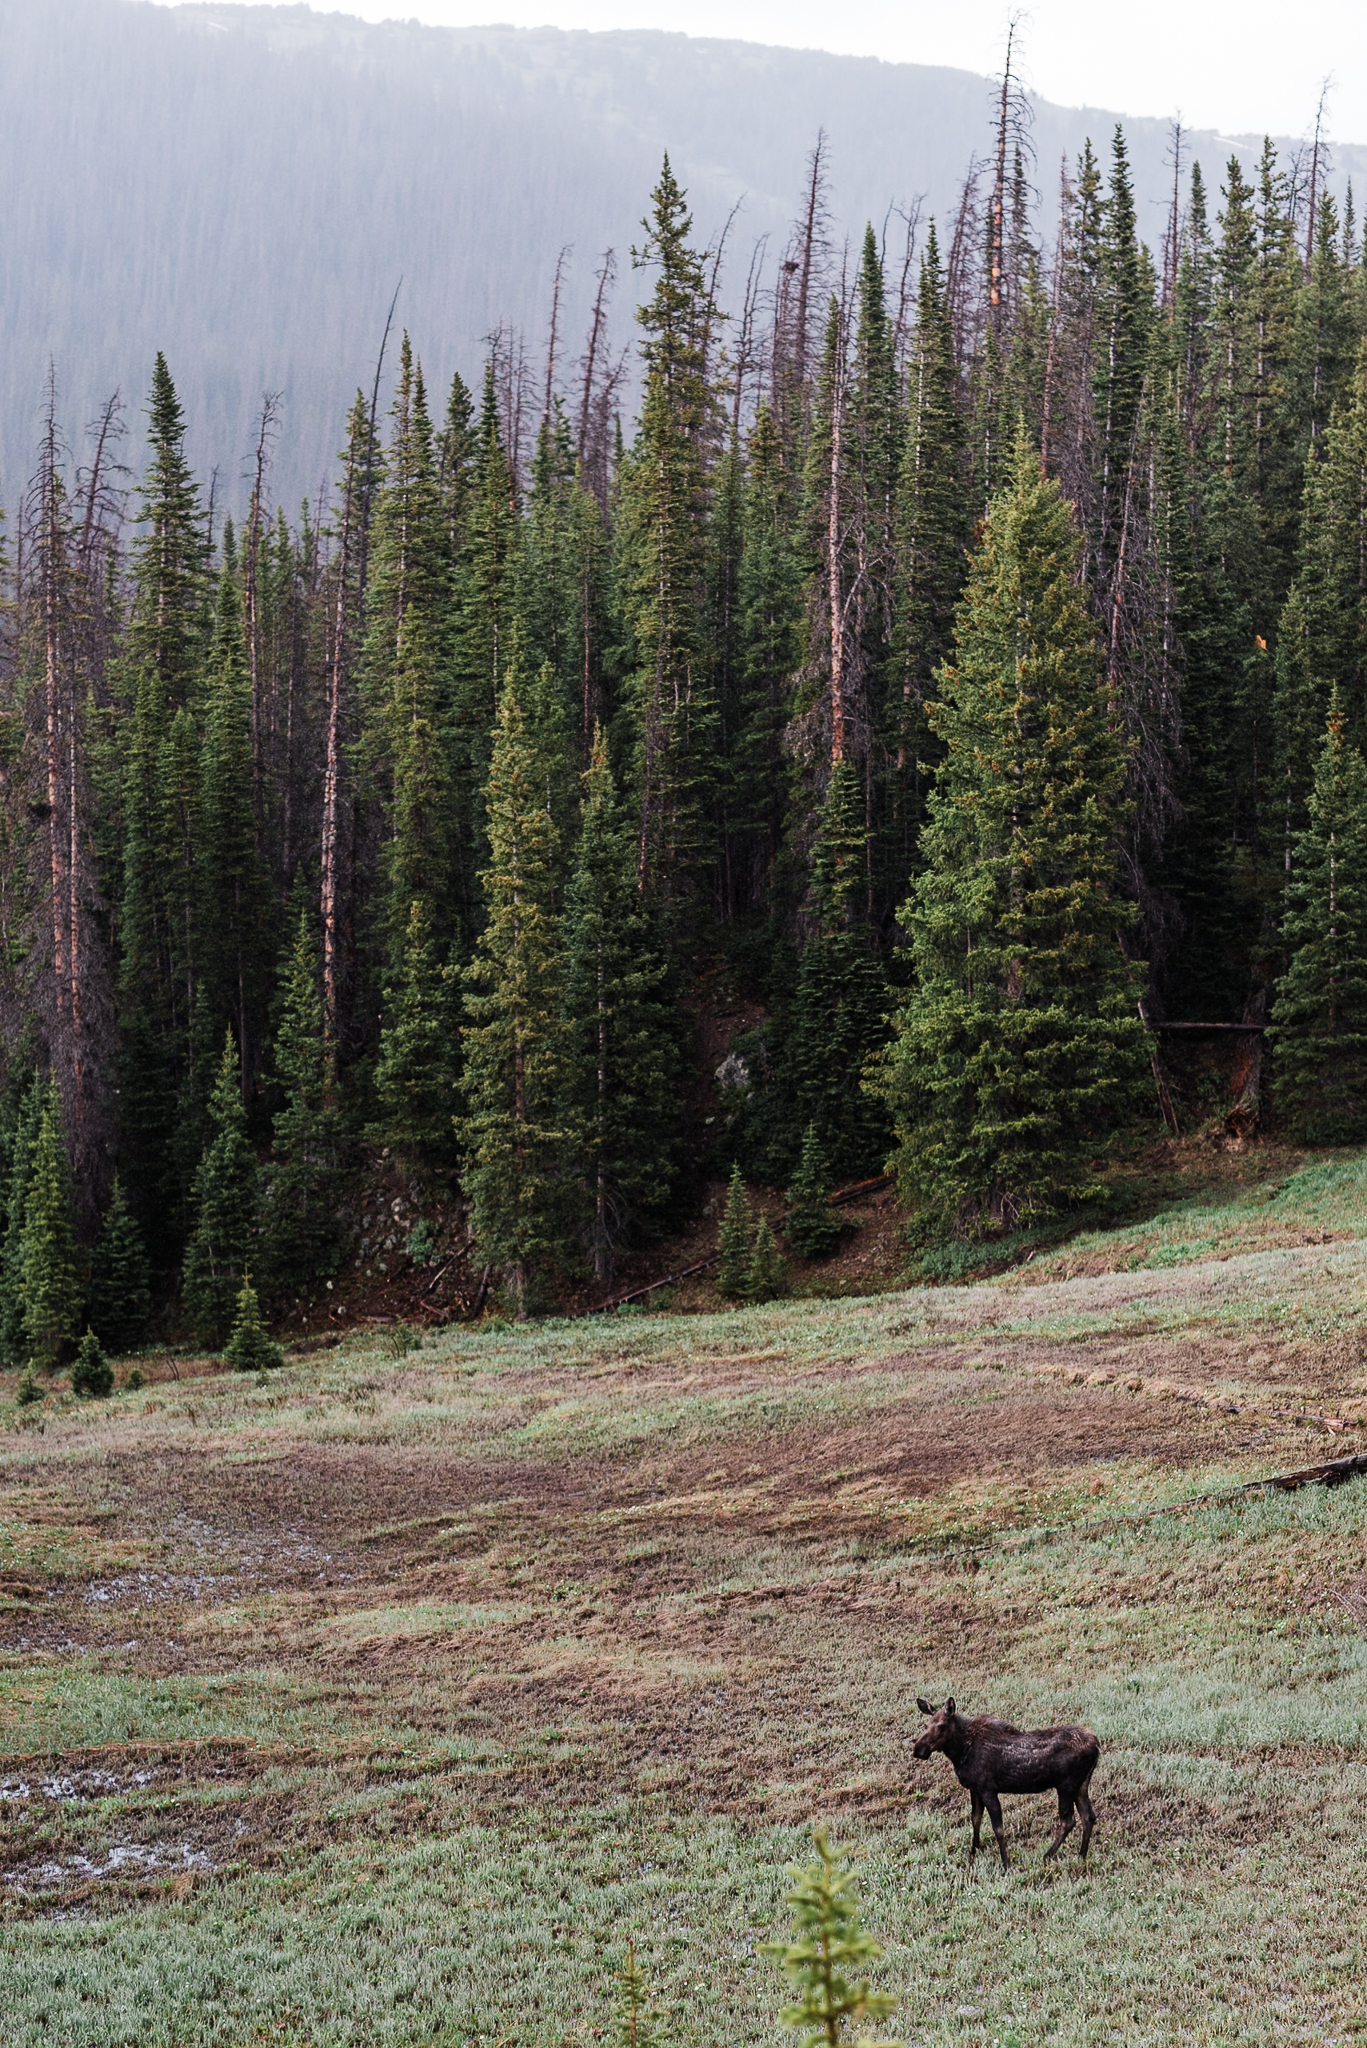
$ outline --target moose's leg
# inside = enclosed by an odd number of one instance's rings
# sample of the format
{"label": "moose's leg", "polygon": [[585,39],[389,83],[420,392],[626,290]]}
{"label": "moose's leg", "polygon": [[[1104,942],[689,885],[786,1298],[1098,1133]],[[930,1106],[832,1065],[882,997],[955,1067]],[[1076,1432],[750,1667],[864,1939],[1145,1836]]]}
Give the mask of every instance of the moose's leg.
{"label": "moose's leg", "polygon": [[1008,1859],[1000,1800],[995,1790],[988,1790],[983,1793],[983,1800],[988,1812],[1001,1857],[1003,1870],[1008,1867]]}
{"label": "moose's leg", "polygon": [[980,1831],[984,1808],[982,1798],[976,1790],[971,1790],[972,1810],[972,1839],[969,1859],[975,1858],[980,1848]]}
{"label": "moose's leg", "polygon": [[1082,1815],[1083,1823],[1080,1845],[1080,1858],[1085,1863],[1089,1844],[1095,1823],[1095,1813],[1089,1796],[1090,1772],[1088,1777],[1078,1789],[1076,1795],[1077,1803]]}
{"label": "moose's leg", "polygon": [[1061,1785],[1058,1789],[1058,1820],[1050,1847],[1045,1852],[1044,1861],[1053,1860],[1075,1823],[1074,1796]]}

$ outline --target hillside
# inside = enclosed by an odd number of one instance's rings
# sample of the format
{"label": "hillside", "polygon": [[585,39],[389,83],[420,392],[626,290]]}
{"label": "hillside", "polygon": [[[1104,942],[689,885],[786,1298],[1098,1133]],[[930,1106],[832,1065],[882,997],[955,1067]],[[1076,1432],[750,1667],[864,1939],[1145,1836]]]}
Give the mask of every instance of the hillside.
{"label": "hillside", "polygon": [[[758,1944],[785,1931],[785,1866],[808,1857],[815,1820],[850,1851],[867,1923],[886,1947],[874,1981],[899,2001],[887,2033],[934,2048],[1352,2039],[1361,2013],[1363,1845],[1355,1811],[1362,1773],[1367,1481],[1261,1490],[1251,1483],[1363,1450],[1363,1155],[1259,1163],[1156,1217],[1146,1239],[1097,1237],[1086,1270],[682,1320],[670,1315],[355,1340],[256,1383],[209,1360],[145,1358],[151,1384],[107,1402],[0,1403],[0,1840],[0,1993],[8,2048],[130,2048],[139,2041],[338,2043],[338,2048],[606,2038],[628,1943],[678,2048],[775,2041],[783,1984]],[[1005,1800],[1012,1868],[968,1863],[968,1802],[942,1757],[914,1759],[918,1694],[965,1710],[1095,1729],[1097,1832],[1084,1874],[1072,1841],[1042,1869],[1053,1800]]]}
{"label": "hillside", "polygon": [[[371,373],[392,292],[437,390],[457,367],[473,382],[489,331],[507,321],[541,358],[557,256],[571,246],[564,329],[577,356],[601,252],[616,249],[621,275],[614,329],[619,348],[634,339],[629,251],[665,147],[690,190],[701,235],[714,237],[738,201],[728,292],[735,311],[754,243],[765,236],[770,278],[799,203],[804,164],[819,128],[829,135],[835,244],[915,203],[945,219],[971,157],[990,145],[990,85],[969,73],[642,32],[607,34],[375,26],[295,7],[149,6],[135,0],[0,0],[0,176],[9,199],[0,314],[0,502],[12,509],[32,467],[49,360],[72,439],[116,387],[136,429],[156,348],[164,348],[187,405],[195,467],[218,475],[222,502],[237,508],[263,390],[284,394],[274,484],[289,511],[332,476],[346,405]],[[1104,153],[1116,116],[1034,103],[1033,135],[1043,222],[1053,222],[1060,162],[1091,136]],[[1165,123],[1127,120],[1143,236],[1158,245],[1170,189]],[[1251,164],[1255,143],[1192,134],[1212,186],[1233,148]],[[1341,148],[1336,175],[1363,180],[1367,151]],[[899,262],[901,229],[892,217],[887,239]]]}

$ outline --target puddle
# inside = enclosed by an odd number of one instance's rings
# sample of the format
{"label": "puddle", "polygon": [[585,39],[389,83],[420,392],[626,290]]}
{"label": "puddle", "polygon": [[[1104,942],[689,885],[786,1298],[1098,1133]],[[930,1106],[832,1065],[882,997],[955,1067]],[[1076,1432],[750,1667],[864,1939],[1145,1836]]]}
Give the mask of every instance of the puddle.
{"label": "puddle", "polygon": [[111,1845],[102,1858],[79,1853],[19,1866],[3,1874],[5,1885],[22,1894],[57,1890],[66,1886],[160,1871],[187,1872],[211,1871],[215,1866],[207,1852],[186,1841],[180,1844],[154,1844],[127,1843]]}
{"label": "puddle", "polygon": [[83,1596],[87,1604],[99,1605],[126,1602],[148,1605],[160,1600],[199,1599],[216,1588],[237,1584],[240,1576],[237,1572],[219,1575],[139,1573],[88,1585]]}
{"label": "puddle", "polygon": [[158,1774],[153,1768],[121,1773],[93,1768],[67,1774],[0,1779],[0,1802],[23,1802],[39,1799],[55,1802],[79,1802],[89,1798],[106,1796],[151,1783]]}

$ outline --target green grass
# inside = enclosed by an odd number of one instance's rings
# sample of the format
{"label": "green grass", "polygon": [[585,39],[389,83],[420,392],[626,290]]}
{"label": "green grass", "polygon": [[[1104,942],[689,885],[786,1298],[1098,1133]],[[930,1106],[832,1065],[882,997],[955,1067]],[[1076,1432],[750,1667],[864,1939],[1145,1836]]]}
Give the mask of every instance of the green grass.
{"label": "green grass", "polygon": [[[1367,1791],[1367,1639],[1337,1597],[1367,1567],[1367,1485],[1236,1494],[1243,1481],[1363,1442],[1296,1421],[1295,1408],[1340,1409],[1361,1388],[1367,1159],[1319,1157],[1079,1239],[991,1282],[686,1318],[664,1314],[439,1333],[402,1358],[361,1342],[256,1382],[190,1377],[111,1402],[9,1411],[0,1458],[0,1626],[0,1784],[94,1772],[77,1800],[0,1800],[0,1909],[0,2036],[5,2048],[188,2048],[188,2044],[588,2044],[603,2038],[627,1935],[679,2048],[776,2042],[785,1986],[758,1946],[784,1929],[785,1873],[818,1818],[849,1848],[904,2042],[977,2048],[1346,2043],[1365,2036],[1362,1801]],[[943,1759],[914,1762],[915,1698],[954,1691],[965,1710],[1088,1722],[1102,1742],[1092,1863],[1041,1866],[1051,1803],[1007,1800],[1012,1869],[967,1864],[968,1806]],[[1171,1381],[1237,1407],[1173,1407]],[[162,1860],[111,1875],[110,1852],[133,1847]]]}

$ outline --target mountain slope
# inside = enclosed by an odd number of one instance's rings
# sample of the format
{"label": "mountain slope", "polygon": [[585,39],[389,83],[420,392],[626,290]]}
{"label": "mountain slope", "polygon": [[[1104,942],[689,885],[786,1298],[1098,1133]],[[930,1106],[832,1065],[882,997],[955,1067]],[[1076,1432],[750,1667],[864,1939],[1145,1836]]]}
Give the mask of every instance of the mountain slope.
{"label": "mountain slope", "polygon": [[[629,248],[665,146],[689,187],[701,233],[716,234],[738,199],[727,300],[736,301],[755,239],[767,235],[771,270],[799,199],[806,156],[820,126],[829,134],[834,243],[873,219],[900,253],[903,231],[890,206],[948,213],[971,155],[990,143],[990,86],[969,73],[645,32],[599,34],[365,24],[296,7],[150,6],[136,0],[0,0],[0,178],[8,198],[0,308],[0,501],[12,507],[29,470],[50,357],[71,436],[115,385],[130,402],[133,463],[153,350],[164,347],[192,419],[192,454],[234,507],[263,389],[283,395],[275,490],[290,506],[329,476],[345,407],[359,382],[369,383],[387,305],[401,277],[399,308],[439,392],[454,368],[476,376],[485,337],[501,319],[524,331],[532,354],[542,351],[557,254],[572,244],[565,305],[566,369],[580,346],[596,266],[608,245],[618,251],[617,346],[632,339]],[[1035,104],[1034,137],[1043,215],[1052,214],[1060,159],[1090,134],[1104,149],[1115,117]],[[1144,231],[1159,241],[1169,185],[1164,124],[1127,121]],[[1192,143],[1213,178],[1233,145],[1197,136]],[[1367,170],[1367,151],[1342,151],[1339,173]]]}

